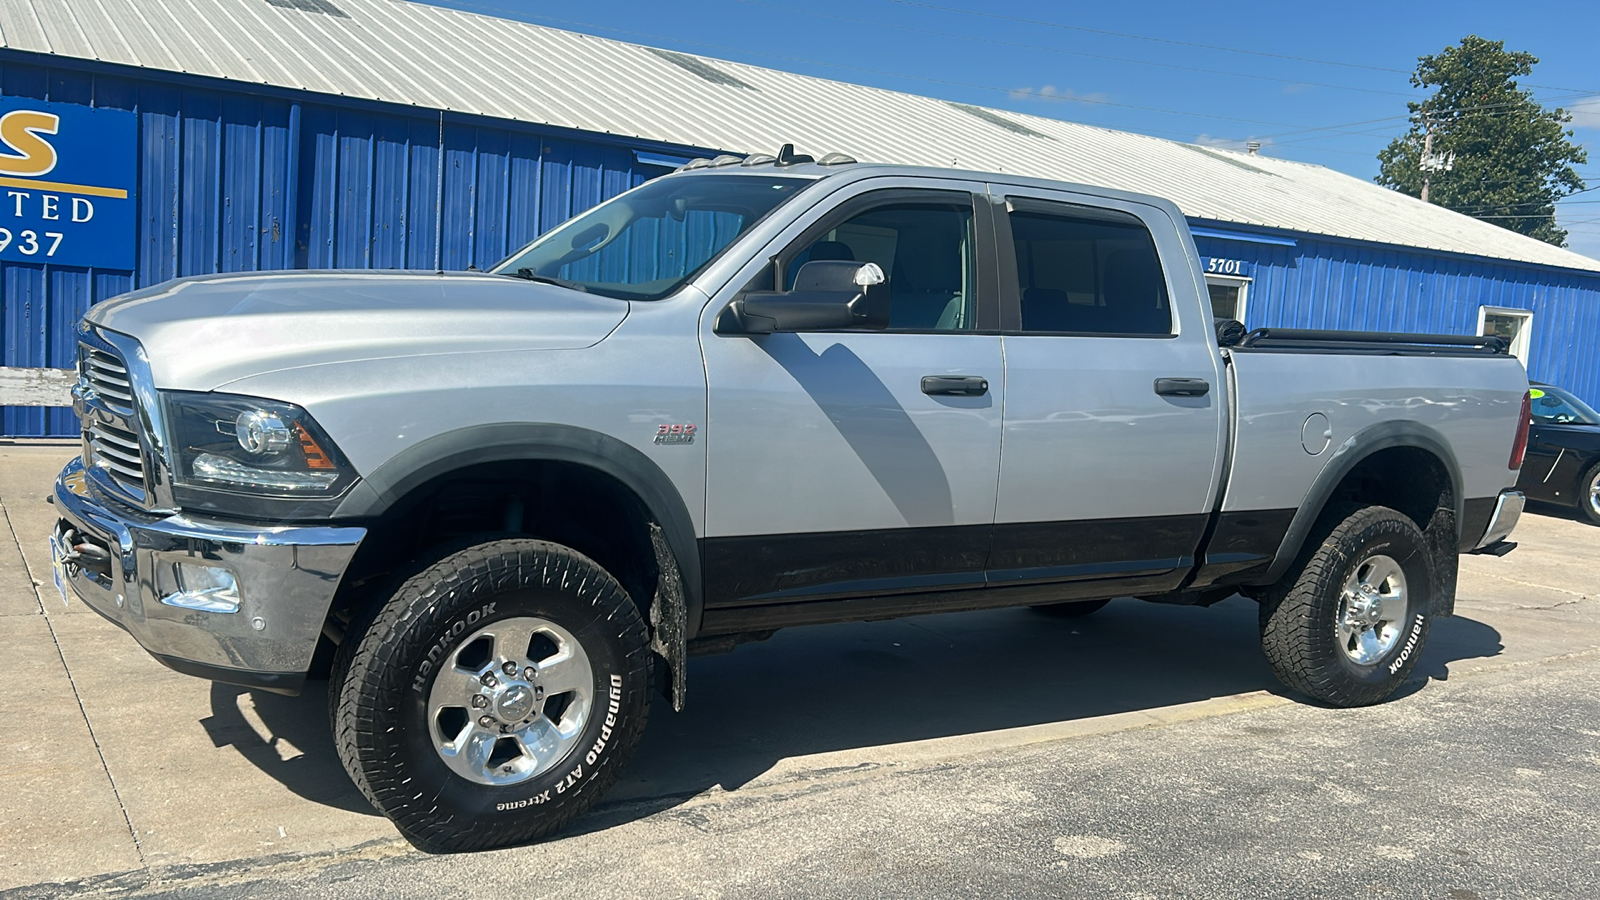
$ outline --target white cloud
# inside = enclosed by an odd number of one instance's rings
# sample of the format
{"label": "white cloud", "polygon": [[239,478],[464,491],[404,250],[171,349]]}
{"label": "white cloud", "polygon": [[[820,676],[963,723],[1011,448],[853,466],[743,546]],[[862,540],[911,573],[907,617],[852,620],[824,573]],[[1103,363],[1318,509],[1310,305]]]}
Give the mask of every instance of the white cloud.
{"label": "white cloud", "polygon": [[1093,103],[1105,102],[1109,99],[1107,94],[1100,92],[1080,93],[1068,88],[1058,88],[1053,85],[1047,84],[1036,88],[1031,87],[1020,88],[1009,91],[1009,96],[1014,100],[1078,101]]}
{"label": "white cloud", "polygon": [[1590,96],[1573,102],[1565,107],[1572,115],[1571,127],[1585,129],[1600,129],[1600,96]]}

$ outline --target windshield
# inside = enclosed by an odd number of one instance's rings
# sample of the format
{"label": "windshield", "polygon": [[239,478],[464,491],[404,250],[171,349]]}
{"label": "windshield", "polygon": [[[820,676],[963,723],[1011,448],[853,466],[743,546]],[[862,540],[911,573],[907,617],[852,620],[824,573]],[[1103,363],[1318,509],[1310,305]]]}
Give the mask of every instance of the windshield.
{"label": "windshield", "polygon": [[1536,422],[1543,424],[1571,424],[1600,425],[1600,415],[1581,400],[1564,389],[1548,386],[1536,386],[1530,388],[1532,414]]}
{"label": "windshield", "polygon": [[809,184],[810,179],[708,174],[689,177],[668,177],[647,183],[554,228],[494,268],[493,273],[552,281],[618,299],[655,300],[669,295],[693,277],[721,251],[765,215]]}

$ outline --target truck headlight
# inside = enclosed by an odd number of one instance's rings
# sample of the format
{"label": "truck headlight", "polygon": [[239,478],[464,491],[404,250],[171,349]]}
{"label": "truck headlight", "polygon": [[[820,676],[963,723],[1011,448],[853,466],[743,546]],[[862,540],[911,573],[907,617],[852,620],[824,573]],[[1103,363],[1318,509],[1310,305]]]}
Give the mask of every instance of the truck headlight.
{"label": "truck headlight", "polygon": [[333,443],[305,411],[293,405],[265,399],[227,394],[166,392],[164,398],[169,427],[174,486],[276,498],[317,498],[337,496],[356,477]]}

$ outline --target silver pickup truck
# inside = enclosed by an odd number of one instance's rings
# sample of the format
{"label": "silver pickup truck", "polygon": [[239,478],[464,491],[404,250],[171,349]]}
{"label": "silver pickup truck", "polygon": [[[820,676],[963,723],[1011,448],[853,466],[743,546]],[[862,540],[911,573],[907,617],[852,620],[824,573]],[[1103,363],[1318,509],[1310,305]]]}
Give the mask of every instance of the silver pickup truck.
{"label": "silver pickup truck", "polygon": [[59,475],[53,553],[59,585],[122,627],[167,666],[207,678],[290,694],[326,671],[337,747],[352,780],[410,841],[430,851],[470,850],[535,840],[574,818],[611,785],[639,741],[654,689],[683,708],[687,657],[761,639],[786,626],[1011,606],[1083,616],[1116,596],[1203,606],[1239,594],[1259,601],[1262,647],[1288,687],[1336,707],[1382,702],[1409,676],[1435,619],[1453,612],[1458,553],[1503,552],[1523,505],[1515,484],[1529,424],[1527,375],[1496,338],[1264,331],[1213,320],[1196,252],[1179,209],[1158,197],[1000,175],[813,160],[786,149],[778,156],[701,160],[568,220],[488,272],[311,272],[185,278],[95,306],[78,329],[83,455]]}

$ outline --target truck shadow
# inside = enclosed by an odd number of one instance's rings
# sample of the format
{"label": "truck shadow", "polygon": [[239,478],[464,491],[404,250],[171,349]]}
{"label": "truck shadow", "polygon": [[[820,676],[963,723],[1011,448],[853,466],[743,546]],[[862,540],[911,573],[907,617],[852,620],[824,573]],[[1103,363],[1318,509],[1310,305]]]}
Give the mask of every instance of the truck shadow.
{"label": "truck shadow", "polygon": [[[619,782],[595,810],[575,824],[578,831],[601,829],[668,810],[709,790],[735,791],[794,757],[1154,709],[1252,691],[1284,694],[1258,650],[1255,603],[1236,597],[1210,609],[1169,607],[1122,599],[1086,618],[1058,620],[1022,608],[785,630],[767,642],[742,646],[734,653],[691,660],[688,708],[677,715],[658,698],[642,746]],[[327,724],[324,690],[316,684],[294,699],[215,684],[212,689],[213,723],[243,726],[223,729],[249,760],[300,796],[316,803],[373,813],[340,767]],[[1499,655],[1501,635],[1488,625],[1460,616],[1436,623],[1414,679],[1403,695],[1432,679],[1446,679],[1453,661]],[[260,723],[247,725],[240,710],[252,707]]]}
{"label": "truck shadow", "polygon": [[379,814],[348,778],[337,755],[328,722],[326,681],[310,682],[301,696],[291,697],[214,682],[210,685],[212,715],[200,721],[217,747],[231,745],[250,762],[301,797],[321,805],[374,816]]}

